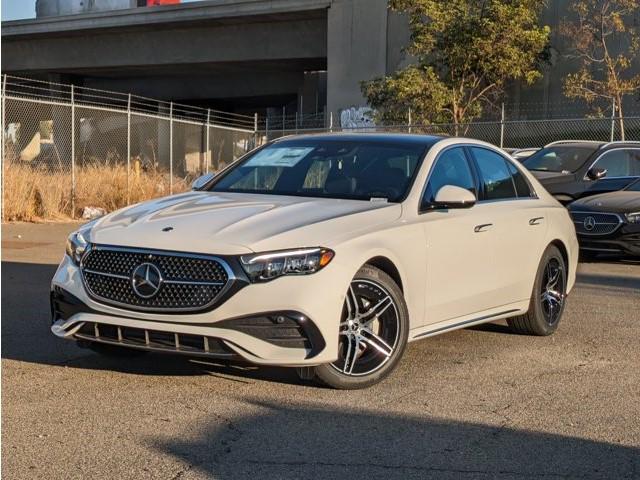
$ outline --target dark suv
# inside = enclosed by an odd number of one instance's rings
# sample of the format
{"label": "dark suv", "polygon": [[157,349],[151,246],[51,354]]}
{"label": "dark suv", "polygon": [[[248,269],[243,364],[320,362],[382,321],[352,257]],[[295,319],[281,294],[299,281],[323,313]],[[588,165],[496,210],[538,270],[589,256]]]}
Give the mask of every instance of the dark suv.
{"label": "dark suv", "polygon": [[595,194],[621,190],[640,176],[640,142],[613,142],[609,143],[569,140],[550,143],[523,161],[524,165],[535,175],[545,188],[563,204],[567,204],[578,198]]}

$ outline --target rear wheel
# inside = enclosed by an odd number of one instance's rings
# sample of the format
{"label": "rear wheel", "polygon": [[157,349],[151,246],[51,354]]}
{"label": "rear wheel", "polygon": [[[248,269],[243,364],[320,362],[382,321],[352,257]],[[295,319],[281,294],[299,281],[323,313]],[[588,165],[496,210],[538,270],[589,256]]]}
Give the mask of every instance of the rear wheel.
{"label": "rear wheel", "polygon": [[315,374],[320,381],[329,386],[340,389],[355,389],[368,387],[381,381],[396,367],[406,347],[409,327],[407,308],[401,290],[387,274],[377,268],[367,265],[360,270],[350,284],[344,303],[339,333],[338,359],[334,362],[316,367]]}
{"label": "rear wheel", "polygon": [[531,298],[529,310],[526,314],[508,319],[508,324],[515,333],[543,336],[550,335],[556,330],[564,310],[566,296],[567,278],[566,264],[562,255],[557,247],[550,245],[543,254],[537,273]]}

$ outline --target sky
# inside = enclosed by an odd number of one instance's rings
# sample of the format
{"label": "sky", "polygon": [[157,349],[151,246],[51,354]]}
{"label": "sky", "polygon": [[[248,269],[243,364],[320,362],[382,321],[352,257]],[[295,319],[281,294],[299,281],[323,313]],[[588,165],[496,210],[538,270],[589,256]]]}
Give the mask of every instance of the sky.
{"label": "sky", "polygon": [[[30,18],[35,18],[35,6],[36,0],[1,0],[1,17],[2,21]],[[185,3],[199,0],[181,0]]]}
{"label": "sky", "polygon": [[1,13],[2,21],[36,17],[35,16],[35,0],[1,0],[1,6],[2,10]]}

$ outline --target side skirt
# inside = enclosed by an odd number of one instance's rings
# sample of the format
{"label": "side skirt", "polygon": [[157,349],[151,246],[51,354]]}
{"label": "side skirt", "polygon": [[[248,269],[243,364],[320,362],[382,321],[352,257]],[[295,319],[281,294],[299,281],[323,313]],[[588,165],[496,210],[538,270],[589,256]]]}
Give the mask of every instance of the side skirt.
{"label": "side skirt", "polygon": [[416,329],[410,333],[409,341],[416,340],[467,327],[506,318],[520,314],[525,311],[520,308],[506,308],[498,312],[472,317],[462,321],[448,320]]}

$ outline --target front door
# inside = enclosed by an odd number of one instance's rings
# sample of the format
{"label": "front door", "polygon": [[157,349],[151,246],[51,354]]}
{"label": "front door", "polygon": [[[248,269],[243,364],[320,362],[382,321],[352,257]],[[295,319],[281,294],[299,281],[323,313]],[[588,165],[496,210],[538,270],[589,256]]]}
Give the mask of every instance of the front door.
{"label": "front door", "polygon": [[486,277],[492,266],[493,251],[495,243],[493,225],[495,221],[489,208],[480,209],[476,206],[466,209],[434,209],[430,207],[439,189],[446,185],[458,186],[469,190],[478,197],[478,180],[463,146],[448,148],[437,158],[429,175],[421,204],[421,214],[424,221],[425,237],[427,244],[427,264],[425,301],[426,313],[425,324],[433,324],[487,309],[487,292],[494,289]]}

